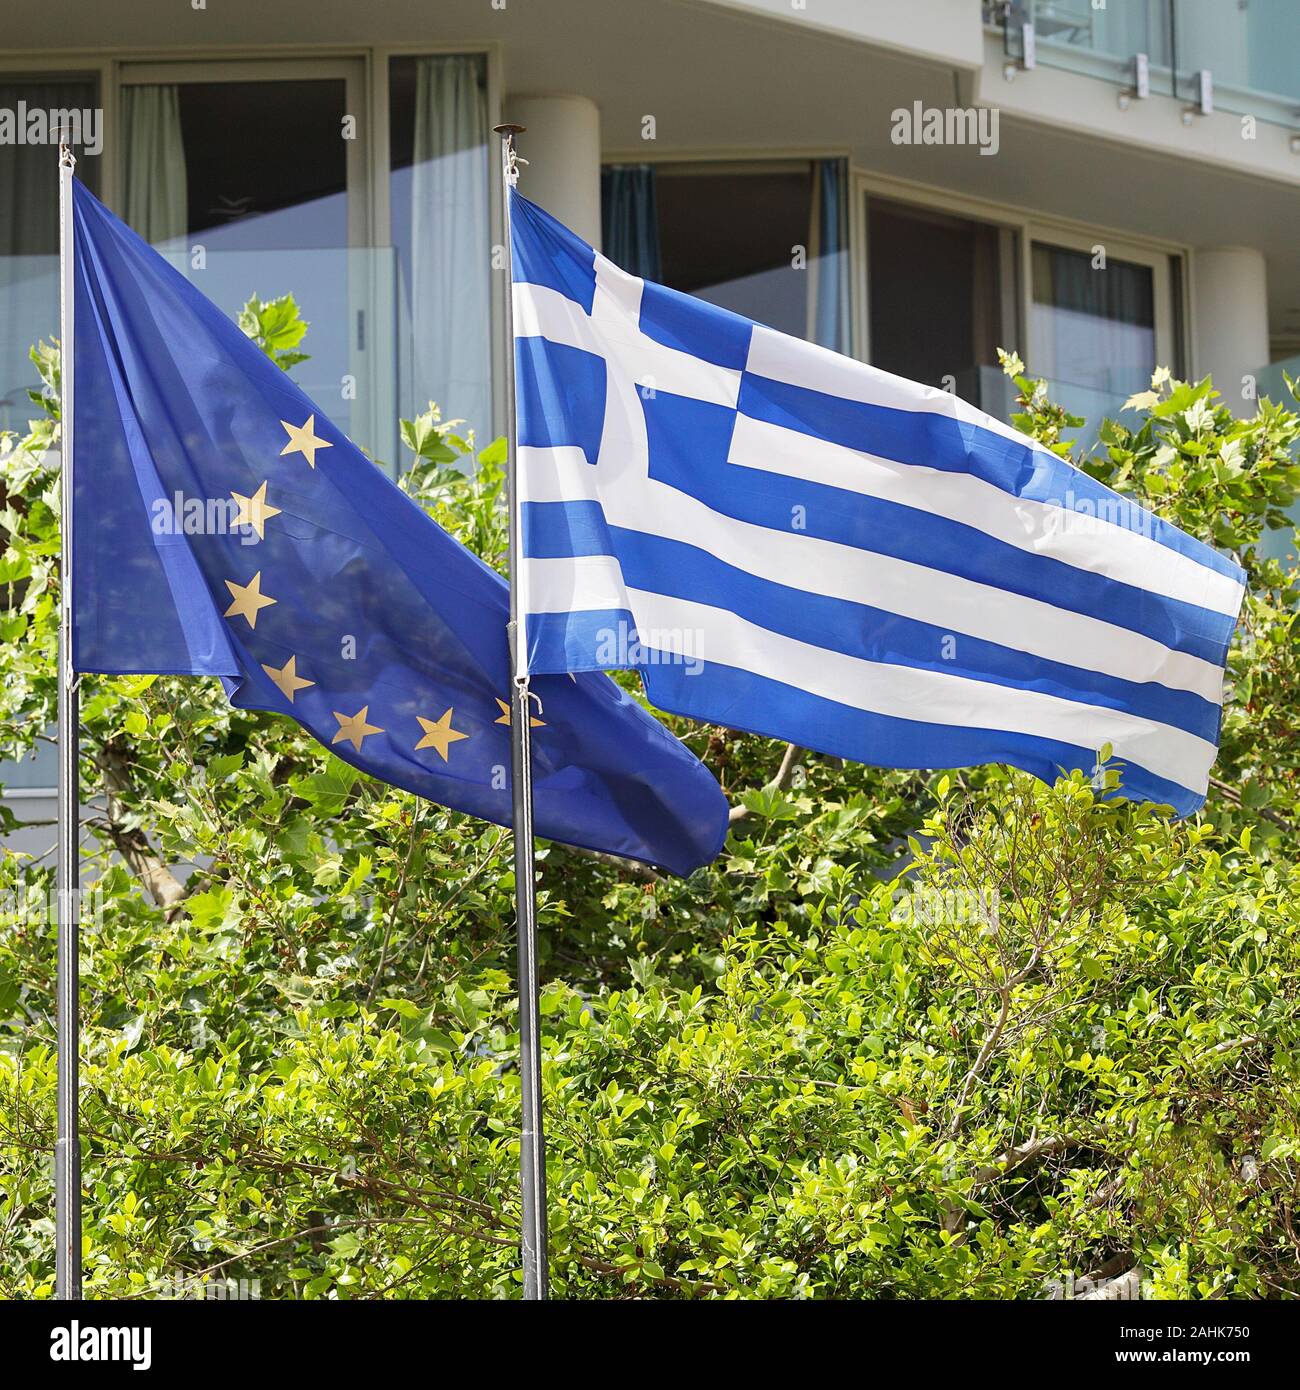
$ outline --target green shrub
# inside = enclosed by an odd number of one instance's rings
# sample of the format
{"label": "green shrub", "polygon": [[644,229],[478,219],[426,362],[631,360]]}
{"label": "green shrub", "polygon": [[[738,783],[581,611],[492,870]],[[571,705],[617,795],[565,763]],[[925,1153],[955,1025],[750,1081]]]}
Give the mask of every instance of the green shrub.
{"label": "green shrub", "polygon": [[[1259,553],[1300,483],[1293,456],[1300,418],[1269,402],[1245,422],[1215,404],[1212,388],[1158,377],[1128,423],[1106,422],[1088,470],[1242,559],[1253,586],[1236,644],[1216,791],[1201,817],[1174,823],[1158,808],[1099,798],[1079,775],[1050,788],[998,767],[927,776],[788,757],[769,741],[669,720],[716,772],[739,810],[725,854],[684,883],[546,845],[540,850],[546,1105],[554,1293],[566,1297],[1045,1297],[1053,1282],[1140,1268],[1155,1297],[1295,1296],[1300,904],[1288,843],[1297,819],[1295,573]],[[262,1297],[517,1297],[516,1022],[509,836],[359,776],[287,721],[231,710],[215,681],[87,677],[83,687],[83,791],[96,839],[86,861],[97,895],[84,946],[85,1256],[90,1297],[158,1297],[214,1279],[249,1280]],[[52,885],[50,861],[5,853],[0,871],[0,1295],[49,1297],[52,1283],[53,928],[40,909]],[[5,595],[0,722],[9,756],[28,750],[52,723],[57,524],[49,451],[58,423],[48,417],[0,445]],[[473,444],[433,411],[402,426],[415,460],[402,485],[492,564],[504,550],[500,443],[462,471]],[[1009,357],[1024,399],[1020,425],[1064,453],[1073,423]],[[246,327],[274,356],[303,337],[274,303],[249,306]],[[58,354],[40,356],[52,384]]]}

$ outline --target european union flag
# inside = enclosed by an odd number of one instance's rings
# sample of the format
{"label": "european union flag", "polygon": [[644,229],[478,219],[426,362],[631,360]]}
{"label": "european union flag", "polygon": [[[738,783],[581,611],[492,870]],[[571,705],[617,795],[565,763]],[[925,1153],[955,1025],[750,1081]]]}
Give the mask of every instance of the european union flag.
{"label": "european union flag", "polygon": [[[508,826],[511,820],[507,587],[497,575],[447,534],[334,427],[317,407],[222,313],[79,184],[75,184],[73,660],[79,672],[217,675],[235,706],[289,715],[338,755],[368,774],[444,805]],[[714,778],[683,745],[603,674],[543,677],[532,684],[540,700],[532,742],[535,827],[546,838],[646,861],[682,875],[715,857],[725,839],[728,807]]]}

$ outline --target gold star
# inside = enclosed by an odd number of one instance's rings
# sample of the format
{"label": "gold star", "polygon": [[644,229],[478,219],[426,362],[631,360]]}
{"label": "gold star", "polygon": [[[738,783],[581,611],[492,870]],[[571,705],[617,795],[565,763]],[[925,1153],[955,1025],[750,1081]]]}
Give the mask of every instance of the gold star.
{"label": "gold star", "polygon": [[[495,723],[509,726],[511,722],[510,706],[506,702],[497,697],[496,701],[502,711],[502,716],[495,721]],[[544,727],[544,721],[537,717],[530,715],[529,727]]]}
{"label": "gold star", "polygon": [[351,742],[357,751],[361,751],[363,738],[384,731],[382,727],[369,725],[367,721],[368,705],[362,707],[357,714],[350,716],[334,711],[334,717],[340,722],[340,727],[330,743],[335,744],[345,740]]}
{"label": "gold star", "polygon": [[296,427],[283,420],[279,421],[289,434],[289,441],[281,451],[281,457],[296,451],[302,453],[312,468],[316,466],[315,456],[318,449],[332,447],[331,443],[314,434],[314,414],[311,414],[303,426]]}
{"label": "gold star", "polygon": [[251,628],[255,629],[259,611],[263,608],[275,604],[278,600],[260,593],[261,571],[258,571],[248,585],[241,585],[229,580],[224,581],[231,592],[234,600],[225,613],[225,617],[242,616],[246,618]]}
{"label": "gold star", "polygon": [[451,726],[453,710],[449,707],[437,722],[419,716],[415,716],[424,730],[424,735],[415,746],[416,752],[428,747],[435,748],[445,763],[448,759],[448,749],[451,743],[468,737],[467,734],[454,730]]}
{"label": "gold star", "polygon": [[264,539],[264,523],[275,515],[281,514],[281,510],[268,504],[265,496],[268,483],[264,481],[256,492],[250,497],[231,490],[231,496],[239,503],[239,511],[233,522],[234,528],[246,524],[251,525],[260,539]]}
{"label": "gold star", "polygon": [[263,662],[262,668],[289,701],[293,704],[295,694],[298,690],[313,686],[314,682],[298,676],[296,672],[296,656],[292,654],[283,667],[278,669]]}

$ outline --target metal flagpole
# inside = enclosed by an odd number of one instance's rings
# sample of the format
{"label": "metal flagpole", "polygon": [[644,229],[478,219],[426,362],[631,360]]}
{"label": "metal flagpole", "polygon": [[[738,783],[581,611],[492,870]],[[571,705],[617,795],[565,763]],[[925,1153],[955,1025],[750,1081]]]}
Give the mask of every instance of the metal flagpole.
{"label": "metal flagpole", "polygon": [[509,513],[509,634],[512,668],[511,712],[513,837],[518,941],[520,1068],[522,1106],[520,1153],[522,1223],[521,1246],[525,1300],[545,1300],[548,1295],[547,1212],[544,1135],[541,1088],[531,754],[531,698],[520,606],[520,586],[522,555],[521,512],[517,476],[510,194],[517,181],[519,160],[514,147],[514,136],[526,128],[506,123],[493,128],[502,138],[502,187],[505,269],[507,482]]}
{"label": "metal flagpole", "polygon": [[82,1297],[81,1254],[81,1161],[78,1117],[79,1061],[79,702],[72,655],[72,562],[74,389],[73,172],[76,164],[70,145],[61,141],[59,151],[61,347],[61,481],[60,607],[58,642],[58,840],[56,877],[57,899],[57,1128],[55,1156],[56,1292],[59,1299],[78,1300]]}

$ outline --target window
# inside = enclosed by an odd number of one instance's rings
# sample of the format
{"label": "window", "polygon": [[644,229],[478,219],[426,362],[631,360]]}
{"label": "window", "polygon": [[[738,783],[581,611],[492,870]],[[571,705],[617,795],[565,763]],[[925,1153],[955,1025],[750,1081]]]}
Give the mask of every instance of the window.
{"label": "window", "polygon": [[676,164],[609,166],[602,181],[602,232],[605,254],[632,273],[651,278],[786,333],[816,341],[845,353],[851,350],[849,284],[847,165],[841,159],[744,164]]}
{"label": "window", "polygon": [[[55,144],[22,143],[0,143],[0,430],[23,432],[33,409],[26,393],[40,384],[27,355],[36,341],[59,336],[58,251],[59,247],[57,154]],[[14,121],[32,114],[66,110],[99,111],[98,85],[92,77],[62,76],[57,78],[0,76],[0,108]],[[79,148],[77,173],[93,191],[98,188],[101,156]],[[96,140],[102,138],[102,117],[98,117]]]}
{"label": "window", "polygon": [[859,307],[866,338],[864,354],[875,366],[953,393],[1002,420],[1016,412],[1015,390],[997,364],[998,347],[1019,351],[1032,376],[1045,378],[1051,398],[1088,422],[1077,438],[1084,449],[1093,444],[1101,417],[1115,414],[1129,395],[1146,388],[1156,365],[1182,370],[1181,262],[1177,256],[1096,232],[1035,223],[1012,209],[941,194],[916,193],[914,202],[905,186],[864,176],[860,179],[866,261],[865,296]]}
{"label": "window", "polygon": [[871,364],[896,374],[949,391],[995,414],[1003,403],[995,350],[1016,338],[1016,233],[1010,228],[875,197],[868,199],[867,231],[869,344]]}
{"label": "window", "polygon": [[1107,402],[1146,388],[1157,362],[1155,316],[1155,276],[1152,267],[1119,260],[1101,260],[1101,252],[1089,252],[1035,242],[1032,248],[1032,310],[1031,333],[1034,344],[1034,370],[1073,390],[1081,400],[1086,394]]}
{"label": "window", "polygon": [[[186,82],[175,85],[179,145],[184,153],[184,177],[177,192],[184,194],[185,233],[218,251],[339,248],[348,245],[346,145],[341,126],[347,114],[346,83],[342,77],[236,82]],[[147,150],[164,144],[128,116],[127,135]],[[124,107],[130,113],[143,96],[163,89],[138,87],[126,89]],[[126,188],[128,219],[139,183],[128,176]]]}
{"label": "window", "polygon": [[130,64],[124,67],[115,155],[120,173],[119,214],[162,252],[211,300],[232,317],[254,292],[266,300],[291,292],[310,326],[304,348],[309,358],[291,371],[294,378],[352,439],[387,458],[395,452],[395,411],[392,398],[392,335],[381,321],[384,307],[374,260],[385,256],[363,248],[368,225],[363,150],[355,114],[364,111],[363,65],[357,60],[307,60]]}
{"label": "window", "polygon": [[812,179],[808,167],[788,172],[676,173],[667,165],[658,170],[657,193],[663,276],[669,285],[788,333],[802,337],[806,329],[808,276],[794,267],[795,246],[806,246]]}
{"label": "window", "polygon": [[1176,373],[1181,370],[1175,292],[1179,262],[1167,254],[1121,244],[1103,236],[1071,236],[1046,229],[1030,228],[1030,271],[1028,341],[1024,355],[1033,374],[1047,378],[1052,398],[1089,423],[1082,442],[1091,443],[1102,415],[1114,415],[1129,395],[1147,388],[1156,365],[1167,365]]}

